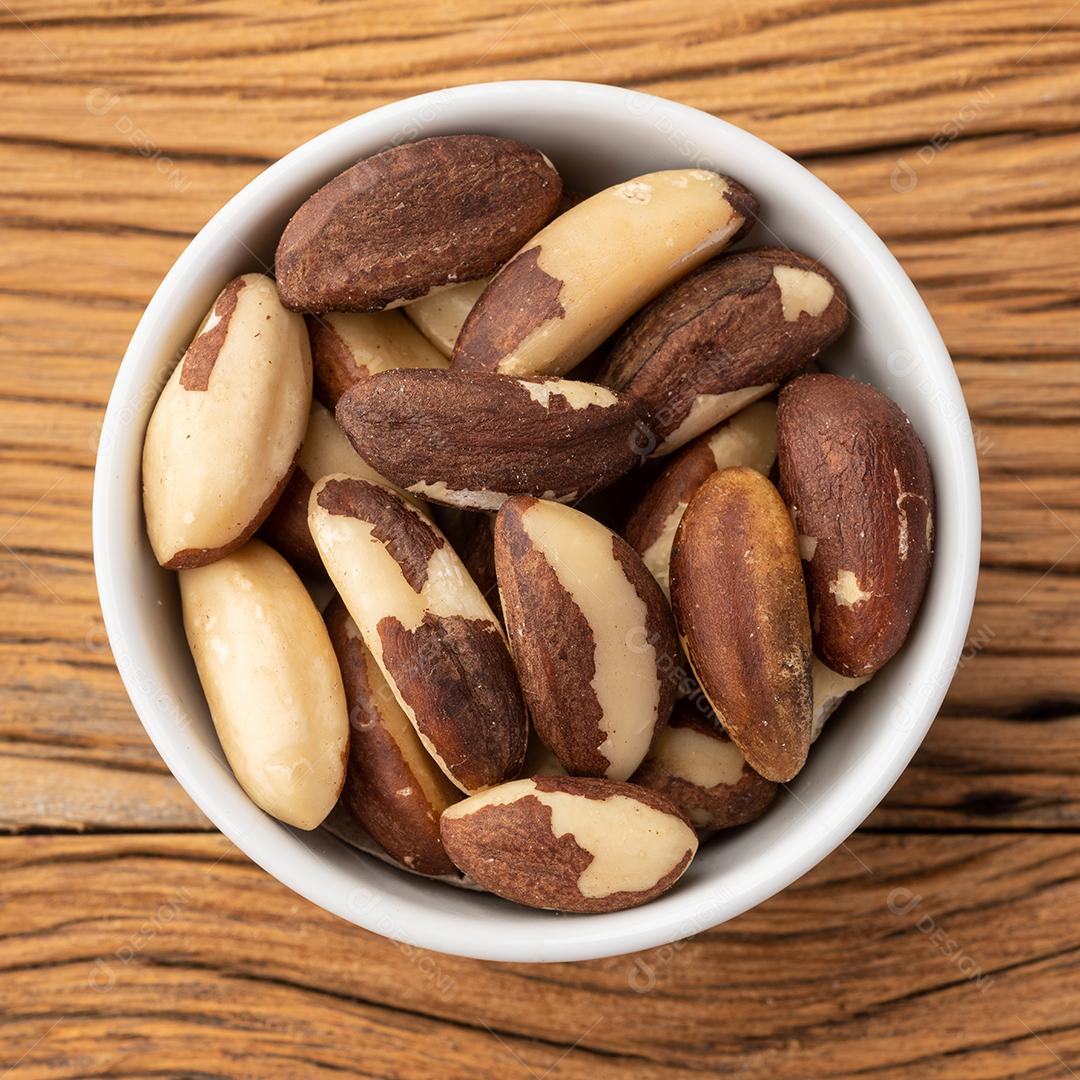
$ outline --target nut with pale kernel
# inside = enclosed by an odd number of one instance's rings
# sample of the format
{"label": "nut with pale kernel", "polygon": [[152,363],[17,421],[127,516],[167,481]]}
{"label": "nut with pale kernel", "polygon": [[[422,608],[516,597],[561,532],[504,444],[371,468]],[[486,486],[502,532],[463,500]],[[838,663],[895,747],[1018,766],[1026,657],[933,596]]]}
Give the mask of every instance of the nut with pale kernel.
{"label": "nut with pale kernel", "polygon": [[668,675],[677,665],[675,630],[668,605],[654,579],[626,542],[589,516],[570,507],[524,496],[509,500],[497,514],[495,530],[495,562],[510,645],[536,731],[569,773],[626,780],[640,764],[656,731],[667,722],[676,689]]}
{"label": "nut with pale kernel", "polygon": [[438,291],[407,305],[403,310],[405,314],[430,343],[448,359],[452,355],[455,342],[469,313],[489,283],[489,277]]}
{"label": "nut with pale kernel", "polygon": [[672,887],[688,866],[698,847],[697,836],[680,812],[663,796],[635,785],[582,777],[539,777],[509,782],[457,803],[441,815],[442,843],[455,864],[476,882],[496,895],[531,907],[585,913],[616,911],[646,903]]}
{"label": "nut with pale kernel", "polygon": [[340,672],[324,623],[302,582],[281,556],[255,539],[238,550],[209,565],[182,570],[179,576],[184,628],[221,746],[240,786],[261,809],[292,826],[308,830],[316,828],[335,805],[344,780],[349,733],[345,696]]}
{"label": "nut with pale kernel", "polygon": [[332,312],[321,316],[306,316],[311,345],[315,396],[332,410],[342,395],[353,385],[382,371],[395,368],[446,368],[448,361],[400,311],[369,313]]}
{"label": "nut with pale kernel", "polygon": [[[358,455],[336,422],[332,413],[315,400],[312,405],[307,429],[295,469],[285,489],[259,531],[259,535],[288,559],[296,569],[310,575],[324,575],[324,567],[308,527],[308,506],[313,485],[322,477],[334,473],[345,473],[388,486],[392,486]],[[420,506],[411,496],[404,496]]]}
{"label": "nut with pale kernel", "polygon": [[451,364],[458,369],[493,371],[512,375],[563,374],[581,362],[631,315],[670,284],[723,249],[752,224],[757,207],[753,196],[735,181],[704,169],[682,169],[651,173],[610,187],[572,206],[536,235],[498,272],[470,312],[455,343]]}
{"label": "nut with pale kernel", "polygon": [[306,428],[313,389],[308,338],[301,318],[281,306],[274,282],[261,274],[248,274],[231,281],[219,296],[161,393],[148,425],[142,456],[143,503],[148,534],[158,563],[172,569],[205,565],[240,547],[264,521],[289,481]]}
{"label": "nut with pale kernel", "polygon": [[356,477],[334,475],[321,479],[313,488],[309,505],[309,525],[327,572],[424,747],[456,786],[471,793],[515,775],[523,763],[527,736],[527,719],[518,681],[500,625],[456,554],[433,523],[391,489]]}

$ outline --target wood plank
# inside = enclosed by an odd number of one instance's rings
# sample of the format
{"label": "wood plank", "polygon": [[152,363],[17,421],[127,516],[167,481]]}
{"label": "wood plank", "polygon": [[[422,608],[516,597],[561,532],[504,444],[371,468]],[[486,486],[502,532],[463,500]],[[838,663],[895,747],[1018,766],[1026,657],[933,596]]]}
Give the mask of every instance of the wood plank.
{"label": "wood plank", "polygon": [[944,1077],[1055,1076],[1080,1049],[1080,891],[1080,854],[1072,837],[857,837],[792,888],[739,919],[674,947],[582,965],[494,965],[437,956],[356,930],[287,892],[218,837],[164,836],[78,838],[34,837],[0,839],[6,904],[0,910],[0,1009],[5,1067],[26,1052],[19,1071],[28,1078],[111,1072],[130,1075],[183,1065],[189,1075],[229,1074],[256,1058],[265,1076],[319,1075],[342,1070],[376,1076],[538,1076],[551,1069],[566,1077],[675,1077],[688,1071],[764,1077]]}
{"label": "wood plank", "polygon": [[[274,141],[284,130],[291,145],[337,121],[343,112],[359,112],[411,93],[493,78],[580,78],[638,87],[722,114],[792,152],[835,151],[885,144],[920,144],[954,120],[970,132],[1059,131],[1075,125],[1076,90],[1067,79],[1080,51],[1069,17],[1047,34],[1060,12],[997,1],[885,4],[868,20],[857,11],[803,0],[768,11],[744,0],[723,6],[670,4],[660,17],[650,0],[551,4],[462,2],[426,6],[422,23],[401,34],[399,9],[391,0],[335,4],[333,20],[309,19],[277,6],[253,14],[225,3],[154,12],[155,37],[150,55],[140,21],[125,16],[75,20],[22,10],[35,39],[9,17],[0,36],[10,90],[9,135],[31,142],[49,136],[80,144],[90,137],[133,155],[132,130],[181,162],[191,154],[269,158],[281,151]],[[87,113],[86,94],[100,85],[121,95],[109,112]],[[235,106],[242,101],[245,123],[237,124]]]}
{"label": "wood plank", "polygon": [[1021,717],[940,715],[925,742],[880,807],[869,817],[864,828],[903,830],[1029,829],[1077,831],[1080,827],[1080,767],[1080,700],[1073,703],[1066,716],[1053,709]]}

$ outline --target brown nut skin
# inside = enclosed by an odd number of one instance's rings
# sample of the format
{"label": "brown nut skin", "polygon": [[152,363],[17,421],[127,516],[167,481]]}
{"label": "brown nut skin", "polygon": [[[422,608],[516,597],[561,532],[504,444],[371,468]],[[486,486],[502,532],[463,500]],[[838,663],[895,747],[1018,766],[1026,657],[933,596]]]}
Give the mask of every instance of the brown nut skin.
{"label": "brown nut skin", "polygon": [[612,346],[609,362],[597,380],[604,385],[634,394],[644,405],[659,455],[671,452],[800,371],[841,334],[848,324],[848,305],[842,288],[826,268],[807,256],[779,248],[764,248],[726,255],[713,260],[667,290],[629,323]]}
{"label": "brown nut skin", "polygon": [[753,403],[685,447],[652,483],[628,520],[624,531],[628,542],[639,553],[665,593],[669,594],[670,552],[676,529],[692,496],[707,478],[720,469],[740,465],[746,465],[768,475],[776,458],[776,405],[770,400]]}
{"label": "brown nut skin", "polygon": [[284,230],[276,252],[275,270],[284,305],[294,310],[312,313],[379,310],[420,298],[439,288],[488,276],[546,223],[559,205],[563,182],[543,154],[514,140],[483,135],[455,135],[430,138],[392,148],[364,160],[337,176],[302,204]]}
{"label": "brown nut skin", "polygon": [[932,476],[925,448],[902,409],[876,388],[831,374],[810,374],[794,380],[780,395],[778,413],[780,489],[791,510],[799,533],[817,655],[834,671],[851,678],[869,676],[881,668],[902,646],[923,598],[932,562],[934,497]]}
{"label": "brown nut skin", "polygon": [[634,785],[583,777],[539,777],[509,782],[451,806],[441,817],[443,846],[458,867],[493,894],[532,907],[568,912],[595,913],[620,910],[646,903],[670,888],[686,869],[697,849],[697,836],[680,812],[664,796]]}
{"label": "brown nut skin", "polygon": [[341,670],[349,716],[350,738],[346,777],[340,802],[391,858],[417,873],[435,876],[456,874],[455,867],[444,851],[439,832],[439,818],[444,810],[462,797],[428,755],[378,667],[340,597],[333,598],[324,616],[330,637]]}
{"label": "brown nut skin", "polygon": [[569,502],[613,482],[637,464],[638,407],[631,401],[607,389],[565,379],[518,379],[490,373],[404,369],[383,372],[351,388],[338,403],[336,418],[362,457],[400,488],[432,501],[474,510],[497,510],[509,496],[523,494]]}
{"label": "brown nut skin", "polygon": [[777,784],[762,777],[749,766],[739,750],[710,714],[704,714],[686,702],[680,702],[663,730],[658,733],[645,760],[630,780],[665,796],[681,810],[696,828],[713,830],[729,828],[749,823],[760,818],[773,802],[779,789]]}
{"label": "brown nut skin", "polygon": [[524,759],[529,721],[512,661],[500,624],[444,536],[423,513],[390,488],[352,476],[336,473],[315,483],[309,505],[309,526],[329,576],[425,748],[442,771],[463,791],[476,792],[518,774]]}
{"label": "brown nut skin", "polygon": [[674,624],[664,596],[643,563],[623,539],[577,509],[527,497],[517,497],[506,502],[495,520],[495,562],[509,639],[525,698],[538,735],[571,774],[626,780],[643,760],[655,732],[667,722],[675,697],[678,656]]}
{"label": "brown nut skin", "polygon": [[810,744],[812,720],[811,635],[796,534],[779,493],[763,475],[745,466],[720,471],[706,480],[693,497],[676,533],[671,560],[671,600],[683,645],[703,692],[751,767],[767,779],[779,782],[791,780],[804,765]]}

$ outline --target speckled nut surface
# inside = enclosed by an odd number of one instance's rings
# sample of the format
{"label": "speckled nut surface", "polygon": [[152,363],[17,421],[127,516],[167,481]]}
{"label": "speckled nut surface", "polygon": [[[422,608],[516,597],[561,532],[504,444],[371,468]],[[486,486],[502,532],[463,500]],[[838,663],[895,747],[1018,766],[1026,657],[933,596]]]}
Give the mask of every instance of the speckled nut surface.
{"label": "speckled nut surface", "polygon": [[753,221],[757,209],[753,196],[733,180],[699,169],[656,172],[615,185],[574,205],[531,239],[497,275],[471,311],[456,342],[452,360],[454,368],[493,371],[514,375],[563,374],[575,366],[643,305],[676,280],[722,250]]}
{"label": "speckled nut surface", "polygon": [[456,787],[445,777],[424,748],[339,596],[327,608],[325,620],[344,681],[350,728],[350,749],[342,804],[390,856],[413,871],[428,875],[451,875],[456,870],[443,849],[439,831],[439,818],[443,811],[462,796]]}
{"label": "speckled nut surface", "polygon": [[259,531],[259,535],[289,560],[296,569],[305,573],[320,575],[325,572],[308,525],[308,505],[313,484],[322,477],[334,473],[345,473],[388,485],[386,481],[358,455],[328,409],[317,402],[313,402],[306,432],[295,469],[284,491]]}
{"label": "speckled nut surface", "polygon": [[179,578],[185,632],[221,745],[239,785],[260,808],[288,824],[307,830],[317,828],[333,807],[342,788],[348,744],[348,719],[340,671],[323,621],[304,586],[282,557],[255,539],[237,551],[210,565],[181,571]]}
{"label": "speckled nut surface", "polygon": [[816,653],[832,670],[852,678],[872,674],[887,662],[903,644],[922,599],[932,562],[934,491],[926,450],[902,409],[878,390],[856,381],[829,374],[800,376],[781,392],[778,411],[780,486],[796,522],[804,562]]}
{"label": "speckled nut surface", "polygon": [[693,494],[707,478],[718,470],[739,465],[749,466],[767,476],[776,458],[776,407],[773,401],[759,401],[740,411],[683,449],[652,484],[628,520],[624,533],[631,546],[638,552],[666,595],[669,595],[670,553],[676,530]]}
{"label": "speckled nut surface", "polygon": [[258,273],[236,278],[225,287],[161,393],[148,425],[142,456],[143,503],[149,539],[159,563],[171,570],[208,564],[241,546],[266,518],[288,482],[306,428],[311,401],[312,376],[308,340],[302,318],[282,308],[273,280]]}
{"label": "speckled nut surface", "polygon": [[307,322],[311,344],[315,396],[331,410],[351,386],[379,372],[392,368],[445,368],[449,362],[416,328],[400,311],[368,313],[333,312],[320,316],[307,316]]}
{"label": "speckled nut surface", "polygon": [[405,306],[404,312],[430,343],[448,359],[452,354],[454,345],[466,318],[489,282],[489,277],[441,290]]}
{"label": "speckled nut surface", "polygon": [[463,791],[474,792],[517,774],[526,749],[527,719],[518,681],[504,636],[490,608],[442,533],[414,507],[390,489],[355,477],[332,475],[315,484],[309,504],[309,525],[327,572],[403,709],[438,766]]}
{"label": "speckled nut surface", "polygon": [[629,544],[592,518],[568,506],[519,496],[506,502],[495,519],[495,561],[510,645],[536,730],[570,774],[626,780],[643,760],[656,730],[667,722],[677,689],[672,675],[678,664],[675,630],[670,610],[657,584]]}
{"label": "speckled nut surface", "polygon": [[632,778],[632,782],[663,794],[681,810],[695,827],[703,829],[723,829],[749,823],[760,818],[774,800],[779,789],[777,784],[762,777],[751,768],[738,748],[710,716],[685,703],[679,703],[665,728],[658,733],[645,760]]}
{"label": "speckled nut surface", "polygon": [[813,716],[812,723],[811,742],[817,741],[826,723],[837,709],[847,695],[867,682],[871,676],[851,678],[841,675],[831,669],[815,656],[812,663]]}
{"label": "speckled nut surface", "polygon": [[678,810],[661,795],[633,785],[582,777],[539,777],[510,782],[455,804],[443,813],[441,827],[444,846],[454,863],[481,886],[502,897],[528,906],[567,912],[595,913],[621,910],[647,902],[669,889],[687,868],[698,846],[697,836]]}
{"label": "speckled nut surface", "polygon": [[549,161],[538,151],[513,140],[483,135],[458,135],[431,138],[395,147],[358,163],[322,187],[296,211],[280,239],[274,266],[284,304],[294,310],[313,313],[332,311],[373,311],[419,299],[439,288],[489,276],[545,224],[559,205],[563,184]]}
{"label": "speckled nut surface", "polygon": [[673,286],[633,319],[614,343],[608,365],[597,381],[634,394],[643,402],[659,455],[670,453],[799,371],[842,333],[848,322],[848,304],[840,285],[825,267],[806,256],[776,247],[723,255]]}
{"label": "speckled nut surface", "polygon": [[704,694],[752,768],[768,779],[784,783],[796,775],[805,763],[810,744],[812,712],[810,626],[796,536],[789,514],[774,486],[758,472],[743,466],[712,474],[694,495],[677,530],[671,556],[671,599],[682,643]]}
{"label": "speckled nut surface", "polygon": [[637,464],[638,409],[635,403],[605,388],[570,380],[516,379],[484,372],[404,370],[385,372],[354,386],[338,403],[336,418],[361,455],[397,486],[432,501],[469,509],[497,510],[507,498],[520,493],[569,502],[614,481]]}

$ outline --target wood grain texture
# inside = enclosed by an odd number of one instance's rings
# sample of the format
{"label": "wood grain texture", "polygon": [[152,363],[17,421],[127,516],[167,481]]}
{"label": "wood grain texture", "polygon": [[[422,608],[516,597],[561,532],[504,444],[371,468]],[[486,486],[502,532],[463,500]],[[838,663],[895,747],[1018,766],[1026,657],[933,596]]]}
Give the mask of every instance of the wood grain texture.
{"label": "wood grain texture", "polygon": [[[0,826],[0,1059],[13,1078],[122,1075],[486,1077],[666,1077],[734,1072],[749,1077],[1067,1077],[1080,1071],[1077,878],[1080,873],[1080,319],[1080,197],[1080,7],[1031,0],[786,0],[782,5],[643,0],[424,0],[406,10],[394,0],[341,0],[312,7],[233,0],[134,0],[91,5],[65,0],[11,0],[0,5]],[[670,949],[586,965],[494,966],[438,957],[357,931],[286,892],[221,840],[171,777],[142,732],[115,673],[96,602],[90,546],[90,492],[99,424],[119,359],[148,298],[193,234],[232,194],[288,149],[345,118],[410,94],[491,78],[589,78],[647,90],[720,114],[795,155],[850,202],[888,242],[924,295],[953,355],[975,422],[984,504],[983,572],[965,658],[927,743],[861,833],[798,884],[744,917]],[[897,888],[923,897],[900,915],[888,903]]]}
{"label": "wood grain texture", "polygon": [[0,864],[7,902],[0,912],[0,999],[8,1038],[0,1064],[8,1064],[15,1046],[27,1050],[24,1076],[142,1074],[180,1063],[184,1075],[322,1075],[479,1077],[662,1078],[735,1073],[752,1078],[1067,1076],[1056,1059],[1080,1052],[1080,892],[1080,855],[1071,836],[859,836],[786,892],[736,921],[672,947],[581,965],[492,965],[430,954],[359,931],[301,901],[241,857],[221,837],[147,836],[0,839]]}

